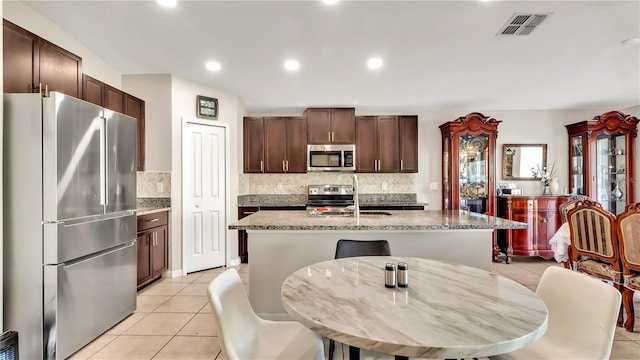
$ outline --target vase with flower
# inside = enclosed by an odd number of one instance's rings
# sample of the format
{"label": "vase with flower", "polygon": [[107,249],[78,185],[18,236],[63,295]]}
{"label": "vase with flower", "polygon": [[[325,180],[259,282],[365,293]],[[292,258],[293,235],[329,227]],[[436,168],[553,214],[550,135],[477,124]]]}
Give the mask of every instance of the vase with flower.
{"label": "vase with flower", "polygon": [[542,195],[552,195],[551,189],[550,188],[551,180],[553,179],[557,169],[555,169],[555,161],[550,169],[545,165],[541,170],[539,166],[538,167],[538,173],[540,176],[541,181],[543,184],[543,190]]}

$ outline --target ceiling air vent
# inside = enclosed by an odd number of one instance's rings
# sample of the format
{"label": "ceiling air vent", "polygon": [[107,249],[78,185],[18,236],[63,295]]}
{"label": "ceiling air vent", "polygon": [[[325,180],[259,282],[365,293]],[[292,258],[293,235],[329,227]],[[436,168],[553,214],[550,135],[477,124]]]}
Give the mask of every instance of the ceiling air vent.
{"label": "ceiling air vent", "polygon": [[553,13],[541,13],[537,14],[525,13],[514,13],[512,16],[500,30],[497,35],[500,36],[528,35],[547,18]]}

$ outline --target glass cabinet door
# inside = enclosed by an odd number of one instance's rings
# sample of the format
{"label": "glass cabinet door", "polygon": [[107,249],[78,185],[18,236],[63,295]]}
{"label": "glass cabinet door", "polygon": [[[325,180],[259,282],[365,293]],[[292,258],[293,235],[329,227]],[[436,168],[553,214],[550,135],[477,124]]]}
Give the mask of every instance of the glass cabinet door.
{"label": "glass cabinet door", "polygon": [[574,136],[570,138],[571,143],[570,156],[571,165],[570,173],[571,171],[570,185],[572,194],[584,195],[586,193],[584,171],[585,170],[583,140],[582,136]]}
{"label": "glass cabinet door", "polygon": [[451,191],[449,173],[450,173],[449,156],[450,158],[449,147],[449,138],[444,136],[443,141],[443,171],[442,175],[443,179],[442,183],[443,189],[443,209],[451,209]]}
{"label": "glass cabinet door", "polygon": [[488,185],[488,147],[489,139],[487,135],[481,134],[479,135],[461,135],[459,143],[459,163],[460,209],[483,214],[489,212],[488,196],[489,192]]}
{"label": "glass cabinet door", "polygon": [[627,200],[627,195],[626,173],[627,169],[626,156],[626,136],[623,134],[611,135],[605,133],[597,135],[596,151],[597,155],[596,162],[596,187],[595,192],[597,201],[601,203],[606,210],[614,214],[618,214],[623,211]]}

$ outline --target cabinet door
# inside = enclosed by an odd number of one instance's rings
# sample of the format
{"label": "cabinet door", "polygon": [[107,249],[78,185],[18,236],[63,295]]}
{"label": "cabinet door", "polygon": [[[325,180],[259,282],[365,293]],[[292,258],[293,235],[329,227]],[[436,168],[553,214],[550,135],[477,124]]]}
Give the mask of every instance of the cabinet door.
{"label": "cabinet door", "polygon": [[243,120],[243,141],[244,173],[262,173],[264,170],[264,125],[263,118],[259,117],[245,117]]}
{"label": "cabinet door", "polygon": [[[536,247],[535,247],[538,251],[542,250],[546,250],[551,251],[551,247],[549,241],[554,234],[557,229],[557,225],[559,225],[558,213],[555,211],[539,211],[537,217],[538,222],[537,227]],[[545,256],[544,252],[539,254],[540,255]]]}
{"label": "cabinet door", "polygon": [[331,118],[331,142],[337,144],[355,144],[355,110],[352,108],[341,109],[332,109]]}
{"label": "cabinet door", "polygon": [[99,106],[103,106],[104,100],[104,92],[105,84],[98,80],[83,73],[83,84],[82,99],[89,102]]}
{"label": "cabinet door", "polygon": [[376,116],[357,116],[356,141],[356,172],[371,173],[375,172],[377,168],[376,163],[378,158],[376,148]]}
{"label": "cabinet door", "polygon": [[399,172],[399,135],[398,120],[396,116],[379,116],[377,119],[377,142],[378,164],[378,172],[391,173]]}
{"label": "cabinet door", "polygon": [[137,234],[137,284],[139,285],[151,277],[151,254],[150,239],[151,231],[145,231]]}
{"label": "cabinet door", "polygon": [[126,94],[122,91],[108,85],[105,85],[105,94],[104,107],[111,110],[121,113],[125,113],[126,98]]}
{"label": "cabinet door", "polygon": [[136,161],[136,167],[137,171],[144,171],[145,155],[145,102],[142,100],[126,93],[125,102],[125,114],[136,118],[137,122],[137,128]]}
{"label": "cabinet door", "polygon": [[400,172],[407,173],[418,173],[418,116],[398,116],[399,128],[399,133],[400,143],[399,147],[400,165]]}
{"label": "cabinet door", "polygon": [[285,173],[285,158],[286,146],[285,144],[287,140],[286,133],[286,122],[284,118],[279,118],[264,117],[264,173]]}
{"label": "cabinet door", "polygon": [[530,211],[514,209],[512,212],[512,220],[527,223],[528,225],[528,229],[521,229],[513,230],[512,235],[512,246],[514,255],[534,255],[536,230],[538,224],[533,212]]}
{"label": "cabinet door", "polygon": [[164,226],[157,227],[152,230],[152,244],[153,244],[151,252],[152,276],[156,276],[160,275],[167,267],[167,256],[168,228],[165,224]]}
{"label": "cabinet door", "polygon": [[31,33],[3,19],[3,87],[4,93],[29,93],[33,91],[34,81],[33,77],[34,65],[34,57],[38,58],[38,37]]}
{"label": "cabinet door", "polygon": [[307,123],[305,117],[293,117],[286,119],[286,159],[287,163],[286,170],[289,173],[306,173],[307,161],[306,151],[307,139]]}
{"label": "cabinet door", "polygon": [[307,114],[308,130],[308,144],[327,144],[331,142],[331,109],[307,109],[306,116]]}
{"label": "cabinet door", "polygon": [[40,39],[39,58],[39,66],[34,72],[34,80],[38,78],[43,87],[47,86],[49,91],[57,91],[77,98],[81,98],[82,92],[82,62],[81,58],[45,40]]}

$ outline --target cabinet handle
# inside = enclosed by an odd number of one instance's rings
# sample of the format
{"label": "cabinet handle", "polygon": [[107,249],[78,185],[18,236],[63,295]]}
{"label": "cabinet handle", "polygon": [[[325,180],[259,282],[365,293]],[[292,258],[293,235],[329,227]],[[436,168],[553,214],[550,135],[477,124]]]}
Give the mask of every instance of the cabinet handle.
{"label": "cabinet handle", "polygon": [[159,218],[156,218],[152,219],[146,221],[148,222],[156,222],[160,220]]}
{"label": "cabinet handle", "polygon": [[289,168],[288,164],[288,160],[285,160],[285,164],[286,166],[285,171],[288,172]]}
{"label": "cabinet handle", "polygon": [[403,171],[403,160],[400,160],[400,171]]}
{"label": "cabinet handle", "polygon": [[328,141],[331,142],[331,132],[328,132]]}
{"label": "cabinet handle", "polygon": [[282,171],[284,172],[286,171],[285,166],[285,160],[282,160]]}
{"label": "cabinet handle", "polygon": [[263,172],[264,170],[264,163],[262,159],[260,162],[260,172]]}

